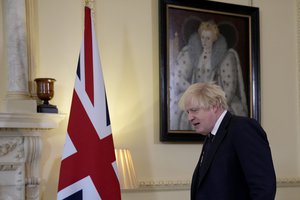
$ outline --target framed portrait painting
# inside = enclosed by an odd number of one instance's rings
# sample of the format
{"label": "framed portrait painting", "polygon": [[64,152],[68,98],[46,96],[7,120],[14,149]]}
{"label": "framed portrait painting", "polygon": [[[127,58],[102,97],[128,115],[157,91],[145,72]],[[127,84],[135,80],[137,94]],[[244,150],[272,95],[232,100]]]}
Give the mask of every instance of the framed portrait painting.
{"label": "framed portrait painting", "polygon": [[208,1],[182,0],[160,0],[159,5],[159,27],[160,91],[160,140],[174,142],[193,142],[202,141],[204,137],[195,132],[188,121],[186,113],[179,108],[178,103],[180,98],[183,93],[191,84],[199,82],[214,82],[221,86],[225,92],[230,112],[236,115],[246,116],[254,118],[260,121],[260,110],[259,71],[260,67],[259,48],[259,9],[254,7]]}

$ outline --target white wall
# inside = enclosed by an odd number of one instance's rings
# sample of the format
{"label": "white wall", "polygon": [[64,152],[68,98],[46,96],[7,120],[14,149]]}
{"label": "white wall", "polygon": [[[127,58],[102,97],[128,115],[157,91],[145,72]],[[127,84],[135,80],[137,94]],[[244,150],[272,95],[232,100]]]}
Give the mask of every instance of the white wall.
{"label": "white wall", "polygon": [[[115,145],[116,148],[127,148],[131,150],[138,178],[142,181],[155,180],[189,180],[199,156],[201,148],[201,144],[162,144],[159,140],[159,100],[158,15],[158,0],[96,0],[95,5],[95,23],[108,99]],[[283,177],[299,177],[299,171],[299,103],[297,48],[297,15],[296,0],[254,0],[253,5],[260,8],[261,63],[261,103],[262,125],[268,134],[278,178]],[[42,173],[42,191],[44,200],[54,200],[56,194],[59,168],[67,124],[79,51],[83,30],[83,0],[38,0],[37,5],[37,28],[39,37],[38,46],[38,54],[39,62],[37,72],[37,77],[54,77],[57,81],[55,86],[56,92],[52,103],[58,105],[59,111],[66,114],[66,118],[57,130],[54,130],[43,136],[44,146],[41,165]],[[124,193],[122,198],[132,200],[139,199],[160,200],[171,199],[175,200],[189,199],[189,190],[181,191],[158,191],[131,193]],[[279,187],[277,200],[296,200],[300,195],[299,188],[283,188]],[[244,5],[251,5],[249,0],[228,0],[222,2],[237,3]],[[0,47],[0,67],[4,68],[3,52]],[[2,38],[1,19],[0,24],[0,45],[2,46]]]}

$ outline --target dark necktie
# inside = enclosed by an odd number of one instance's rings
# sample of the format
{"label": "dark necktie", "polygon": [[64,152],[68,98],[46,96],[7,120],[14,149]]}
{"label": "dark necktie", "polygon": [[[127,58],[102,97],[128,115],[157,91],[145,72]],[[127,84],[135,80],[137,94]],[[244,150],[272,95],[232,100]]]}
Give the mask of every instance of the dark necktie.
{"label": "dark necktie", "polygon": [[194,172],[192,181],[192,185],[196,187],[199,183],[198,182],[199,179],[198,178],[200,171],[201,166],[205,158],[203,157],[208,154],[211,144],[212,144],[214,135],[213,135],[210,133],[205,140],[204,145],[203,143],[203,148],[201,153],[200,158]]}
{"label": "dark necktie", "polygon": [[213,141],[214,135],[210,133],[208,134],[210,135],[208,135],[203,147],[201,162],[201,165],[207,155],[210,149],[211,145]]}

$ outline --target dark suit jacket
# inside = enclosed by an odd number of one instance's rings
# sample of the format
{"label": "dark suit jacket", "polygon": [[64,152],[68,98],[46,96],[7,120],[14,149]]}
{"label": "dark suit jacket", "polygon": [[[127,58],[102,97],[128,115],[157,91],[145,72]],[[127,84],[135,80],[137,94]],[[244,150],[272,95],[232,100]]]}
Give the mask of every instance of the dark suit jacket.
{"label": "dark suit jacket", "polygon": [[191,200],[274,200],[276,191],[276,180],[274,168],[272,160],[271,152],[265,131],[262,128],[256,120],[232,115],[231,113],[227,112],[220,125],[209,151],[202,162],[200,168],[200,160],[197,165],[193,176],[191,190]]}

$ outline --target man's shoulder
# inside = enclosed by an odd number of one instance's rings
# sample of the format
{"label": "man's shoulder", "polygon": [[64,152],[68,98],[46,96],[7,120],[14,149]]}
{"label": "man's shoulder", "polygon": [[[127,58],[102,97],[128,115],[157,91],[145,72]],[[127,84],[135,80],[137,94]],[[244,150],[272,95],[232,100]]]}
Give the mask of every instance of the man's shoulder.
{"label": "man's shoulder", "polygon": [[256,126],[260,126],[259,122],[255,119],[250,117],[235,115],[229,112],[226,114],[225,119],[226,117],[230,119],[229,121],[231,125],[236,125],[236,124],[241,126],[244,125],[251,125],[251,124]]}

